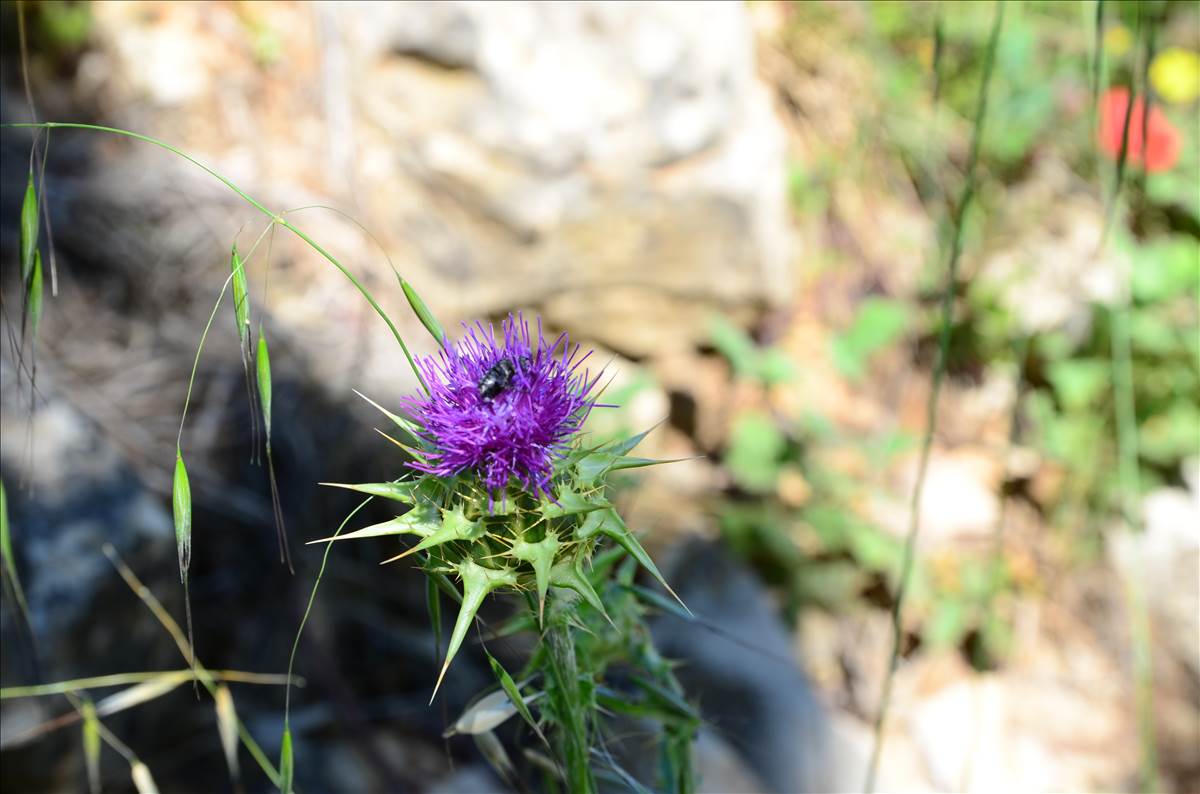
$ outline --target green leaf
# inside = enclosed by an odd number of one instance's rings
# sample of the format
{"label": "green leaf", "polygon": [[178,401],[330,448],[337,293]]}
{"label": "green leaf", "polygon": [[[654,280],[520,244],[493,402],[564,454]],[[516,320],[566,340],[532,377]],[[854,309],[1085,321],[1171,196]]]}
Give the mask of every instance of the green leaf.
{"label": "green leaf", "polygon": [[774,348],[766,348],[762,353],[758,368],[758,375],[765,384],[769,385],[786,384],[796,379],[796,368],[794,362],[784,351]]}
{"label": "green leaf", "polygon": [[637,585],[632,585],[628,588],[641,600],[649,606],[659,609],[687,622],[699,623],[700,621],[694,614],[682,607],[679,603],[672,601],[653,590]]}
{"label": "green leaf", "polygon": [[39,229],[39,216],[37,195],[34,183],[34,175],[31,169],[28,176],[27,185],[22,204],[20,216],[20,228],[21,270],[23,283],[28,284],[34,264],[34,254],[37,248]]}
{"label": "green leaf", "polygon": [[267,340],[260,324],[256,357],[257,375],[257,382],[267,441],[269,446],[271,437],[272,392],[271,375]]}
{"label": "green leaf", "polygon": [[856,524],[847,537],[852,555],[863,568],[880,573],[890,573],[896,570],[903,553],[903,544],[895,537],[867,524]]}
{"label": "green leaf", "polygon": [[621,442],[616,443],[607,447],[605,451],[618,456],[626,455],[639,445],[646,437],[662,423],[661,422]]}
{"label": "green leaf", "polygon": [[[607,446],[582,453],[574,463],[576,470],[576,482],[583,485],[593,485],[617,464],[616,463],[630,452],[651,432],[659,426],[656,425],[627,439]],[[633,460],[649,461],[649,459],[638,458]],[[641,465],[654,465],[648,462]]]}
{"label": "green leaf", "polygon": [[325,482],[317,483],[324,486],[341,488],[355,491],[408,504],[414,504],[416,500],[413,481],[401,482],[373,483],[352,484]]}
{"label": "green leaf", "polygon": [[502,586],[516,587],[517,581],[516,572],[508,569],[493,569],[484,567],[467,558],[455,567],[463,583],[463,600],[451,636],[444,661],[437,679],[430,702],[434,699],[450,663],[460,648],[485,596],[493,590]]}
{"label": "green leaf", "polygon": [[440,658],[442,641],[441,603],[438,582],[433,576],[426,576],[426,603],[432,631],[434,635],[435,651],[435,656]]}
{"label": "green leaf", "polygon": [[856,380],[863,376],[866,364],[872,356],[895,341],[904,333],[910,322],[910,314],[906,305],[898,301],[875,297],[863,301],[851,327],[833,340],[832,352],[835,365],[846,377]]}
{"label": "green leaf", "polygon": [[924,628],[923,634],[925,642],[932,648],[941,649],[954,646],[960,642],[968,628],[964,600],[957,598],[944,597],[937,605],[932,616]]}
{"label": "green leaf", "polygon": [[33,256],[34,262],[28,284],[27,297],[27,309],[30,322],[31,334],[36,335],[43,307],[43,271],[40,251],[35,251]]}
{"label": "green leaf", "polygon": [[539,607],[538,614],[540,624],[544,611],[545,598],[550,584],[550,574],[553,562],[562,544],[554,533],[548,531],[541,541],[531,542],[521,539],[514,543],[511,553],[514,558],[529,563],[534,570],[535,582],[538,592]]}
{"label": "green leaf", "polygon": [[556,494],[557,504],[544,497],[539,511],[547,519],[556,518],[594,511],[607,506],[607,502],[594,503],[588,501],[568,486],[561,486]]}
{"label": "green leaf", "polygon": [[415,545],[396,556],[386,560],[381,564],[393,562],[417,552],[426,550],[434,546],[456,541],[462,541],[471,542],[483,536],[486,529],[482,521],[471,521],[466,518],[463,508],[459,505],[443,514],[441,525],[438,529],[426,536]]}
{"label": "green leaf", "polygon": [[424,302],[408,282],[401,278],[400,283],[403,291],[413,311],[426,329],[440,345],[444,346],[446,337],[445,332],[437,320]]}
{"label": "green leaf", "polygon": [[178,448],[174,474],[172,503],[177,543],[177,551],[181,580],[186,583],[188,571],[190,565],[192,538],[192,509],[189,479],[181,452]]}
{"label": "green leaf", "polygon": [[100,747],[101,739],[98,719],[94,705],[89,701],[84,700],[81,707],[83,720],[82,731],[83,746],[89,789],[92,794],[97,794],[101,791],[100,780]]}
{"label": "green leaf", "polygon": [[352,532],[309,541],[308,545],[319,543],[375,537],[408,534],[426,537],[435,533],[441,526],[442,522],[436,508],[423,504],[396,518]]}
{"label": "green leaf", "polygon": [[1195,402],[1184,397],[1176,400],[1167,408],[1147,418],[1139,427],[1139,451],[1144,458],[1159,465],[1170,466],[1182,459],[1200,452],[1200,411]]}
{"label": "green leaf", "polygon": [[747,333],[722,315],[716,315],[709,321],[709,334],[714,346],[729,362],[739,376],[748,377],[755,375],[759,368],[759,351],[755,343]]}
{"label": "green leaf", "polygon": [[1184,341],[1173,326],[1165,317],[1149,308],[1132,310],[1129,317],[1129,332],[1135,356],[1147,353],[1153,355],[1170,355],[1184,346]]}
{"label": "green leaf", "polygon": [[438,571],[430,571],[426,570],[426,576],[434,581],[438,589],[447,595],[456,603],[461,604],[463,597],[459,590],[445,573]]}
{"label": "green leaf", "polygon": [[246,350],[250,328],[248,282],[243,262],[238,252],[236,242],[232,247],[231,260],[232,284],[236,326],[242,347]]}
{"label": "green leaf", "polygon": [[766,414],[758,411],[747,411],[735,419],[725,460],[727,466],[735,481],[742,487],[750,491],[762,493],[773,489],[780,467],[780,460],[786,449],[786,440],[773,419]]}
{"label": "green leaf", "polygon": [[6,491],[2,481],[0,481],[0,558],[2,558],[4,570],[7,575],[19,608],[27,626],[30,626],[28,607],[20,580],[17,571],[11,537],[7,501]]}
{"label": "green leaf", "polygon": [[651,702],[659,706],[667,713],[682,720],[696,722],[700,718],[694,707],[679,694],[653,680],[636,675],[631,675],[630,679],[633,684],[647,694]]}
{"label": "green leaf", "polygon": [[1154,243],[1133,247],[1134,264],[1131,270],[1131,286],[1134,298],[1141,303],[1154,303],[1178,296],[1195,296],[1200,287],[1200,271],[1195,264],[1200,256],[1200,243],[1190,237],[1182,235],[1173,235],[1168,237],[1158,238]]}
{"label": "green leaf", "polygon": [[586,575],[582,572],[582,554],[573,561],[563,561],[552,567],[550,574],[550,583],[556,587],[566,588],[575,592],[611,624],[613,623],[604,607],[603,603]]}
{"label": "green leaf", "polygon": [[596,451],[585,456],[576,463],[576,475],[575,479],[578,484],[589,486],[597,484],[602,477],[610,470],[615,462],[621,456],[605,451]]}
{"label": "green leaf", "polygon": [[[602,516],[591,533],[598,532],[609,537],[621,546],[649,573],[686,609],[687,607],[668,584],[651,558],[614,509],[608,509],[592,514]],[[577,530],[579,537],[588,537],[583,534],[589,522],[585,521],[584,525]]]}
{"label": "green leaf", "polygon": [[[515,682],[501,664],[485,648],[484,650],[492,670],[500,684],[503,691],[521,716],[540,738],[543,743],[549,746],[547,741],[529,709],[525,698],[521,696],[519,689]],[[537,695],[529,697],[531,699]]]}
{"label": "green leaf", "polygon": [[294,777],[293,743],[289,725],[285,725],[281,745],[279,789],[280,794],[292,794]]}
{"label": "green leaf", "polygon": [[1064,407],[1071,409],[1083,409],[1093,404],[1107,390],[1111,376],[1111,366],[1108,361],[1097,359],[1068,359],[1052,362],[1047,369],[1047,376]]}

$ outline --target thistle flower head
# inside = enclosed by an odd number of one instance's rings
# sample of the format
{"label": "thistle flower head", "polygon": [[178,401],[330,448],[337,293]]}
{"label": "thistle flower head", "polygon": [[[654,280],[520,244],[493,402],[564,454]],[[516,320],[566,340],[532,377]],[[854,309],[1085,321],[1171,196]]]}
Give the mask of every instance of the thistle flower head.
{"label": "thistle flower head", "polygon": [[490,492],[507,486],[514,480],[529,493],[550,495],[555,460],[565,454],[595,401],[589,395],[598,380],[579,368],[591,353],[580,355],[580,345],[571,346],[565,332],[550,343],[544,338],[539,320],[535,339],[521,315],[509,315],[502,324],[502,335],[498,340],[494,327],[476,323],[457,344],[446,343],[438,354],[419,358],[417,363],[429,387],[429,392],[404,399],[405,409],[420,427],[419,434],[427,446],[426,461],[409,464],[421,472],[448,477],[472,470]]}

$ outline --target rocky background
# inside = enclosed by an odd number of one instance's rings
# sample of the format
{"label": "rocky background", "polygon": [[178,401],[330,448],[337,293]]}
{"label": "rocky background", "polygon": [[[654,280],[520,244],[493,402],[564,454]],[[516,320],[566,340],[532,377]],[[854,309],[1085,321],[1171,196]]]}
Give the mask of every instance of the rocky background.
{"label": "rocky background", "polygon": [[[750,648],[662,619],[656,630],[709,721],[698,746],[703,792],[859,790],[890,641],[888,611],[929,392],[944,197],[958,189],[969,129],[965,116],[894,98],[887,60],[873,60],[883,13],[861,5],[548,3],[112,3],[29,5],[30,76],[37,117],[129,128],[176,144],[317,239],[364,281],[417,353],[432,345],[404,302],[391,267],[415,285],[446,326],[523,309],[599,351],[622,407],[592,428],[600,435],[664,424],[647,439],[647,455],[694,458],[629,482],[622,503],[686,601],[715,624],[754,641]],[[1129,536],[1091,502],[1083,518],[1066,511],[1078,472],[1046,450],[1035,424],[1015,443],[1012,418],[1029,390],[1047,385],[1038,364],[978,346],[959,359],[946,386],[921,511],[920,565],[929,594],[914,599],[881,772],[883,790],[1121,790],[1136,787],[1139,763],[1127,583],[1145,584],[1152,624],[1158,751],[1165,789],[1200,786],[1200,608],[1197,458],[1175,453],[1144,500],[1145,533]],[[184,666],[170,639],[101,551],[109,543],[177,617],[183,617],[168,496],[179,415],[198,338],[227,273],[230,245],[249,251],[269,220],[193,165],[148,145],[96,133],[54,130],[45,174],[58,276],[38,340],[36,392],[5,342],[0,452],[17,561],[33,617],[31,646],[5,593],[3,685]],[[278,563],[265,470],[250,463],[249,413],[232,319],[220,311],[202,359],[184,436],[196,510],[192,594],[198,653],[210,668],[282,672],[320,557],[302,542],[329,534],[356,501],[315,485],[396,477],[404,458],[372,430],[377,417],[352,389],[388,406],[416,386],[390,332],[337,270],[282,230],[262,239],[250,268],[253,311],[271,339],[275,389],[275,454],[296,575]],[[300,791],[504,791],[469,738],[440,736],[491,674],[465,651],[433,707],[426,707],[435,657],[420,577],[359,546],[336,550],[300,651],[292,715]],[[1082,347],[1101,307],[1118,299],[1128,255],[1093,256],[1106,212],[1098,180],[1074,167],[1075,151],[1029,145],[1012,168],[995,167],[986,230],[971,237],[963,270],[1023,335],[1058,334]],[[229,785],[211,704],[185,687],[105,722],[149,765],[163,791],[224,791]],[[22,735],[71,709],[59,698],[5,700],[1,713],[4,791],[77,791],[85,781],[77,727]],[[0,141],[5,323],[14,323],[18,210],[32,137],[8,128]],[[1005,590],[937,641],[977,560],[995,552],[1006,566]],[[238,711],[269,756],[277,757],[283,702],[278,688],[235,687]],[[27,120],[13,4],[3,6],[3,120]],[[104,791],[129,790],[127,763],[105,754]],[[888,317],[908,306],[878,345],[862,317]],[[246,791],[270,788],[243,753]],[[993,611],[1007,631],[1002,654],[988,640]],[[927,38],[904,56],[928,66]],[[519,639],[491,649],[519,661]],[[1195,306],[1176,318],[1183,334],[1195,323]],[[1188,37],[1194,14],[1163,35]],[[1081,107],[1067,85],[1055,107]],[[851,539],[830,541],[834,523]]]}

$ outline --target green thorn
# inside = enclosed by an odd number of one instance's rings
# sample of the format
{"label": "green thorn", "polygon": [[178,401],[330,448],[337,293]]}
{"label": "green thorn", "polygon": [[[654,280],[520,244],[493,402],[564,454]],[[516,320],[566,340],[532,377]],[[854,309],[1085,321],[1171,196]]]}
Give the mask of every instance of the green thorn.
{"label": "green thorn", "polygon": [[492,569],[481,566],[468,558],[455,566],[463,584],[463,600],[451,636],[444,661],[429,702],[432,703],[452,660],[458,651],[485,596],[493,590],[504,585],[515,587],[517,583],[517,574],[511,569]]}
{"label": "green thorn", "polygon": [[538,619],[540,624],[543,620],[545,599],[550,583],[550,573],[555,558],[562,544],[554,533],[548,531],[543,540],[533,543],[521,539],[514,544],[511,553],[517,559],[530,563],[534,570],[536,586],[538,591],[539,607]]}

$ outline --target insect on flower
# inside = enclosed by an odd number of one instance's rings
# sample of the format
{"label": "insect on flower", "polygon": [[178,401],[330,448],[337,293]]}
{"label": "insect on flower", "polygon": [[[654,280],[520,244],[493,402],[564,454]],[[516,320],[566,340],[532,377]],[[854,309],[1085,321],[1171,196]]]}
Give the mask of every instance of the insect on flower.
{"label": "insect on flower", "polygon": [[[478,386],[479,396],[486,401],[491,400],[510,386],[513,378],[517,371],[517,363],[510,359],[505,358],[496,362],[483,376],[480,380]],[[531,361],[530,356],[522,356],[518,361],[523,370],[529,368]]]}
{"label": "insect on flower", "polygon": [[428,447],[427,461],[408,464],[421,472],[447,477],[473,471],[491,492],[515,483],[530,493],[550,495],[555,461],[565,455],[595,402],[590,395],[598,380],[581,367],[591,353],[580,354],[580,345],[571,345],[565,332],[550,342],[543,335],[539,321],[535,337],[522,316],[509,315],[503,322],[499,339],[494,328],[477,322],[456,345],[448,342],[438,354],[418,359],[418,366],[429,385],[429,392],[404,399],[403,406],[420,428],[419,434]]}

